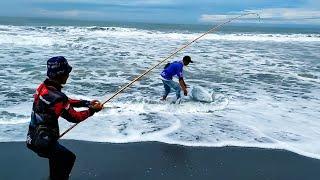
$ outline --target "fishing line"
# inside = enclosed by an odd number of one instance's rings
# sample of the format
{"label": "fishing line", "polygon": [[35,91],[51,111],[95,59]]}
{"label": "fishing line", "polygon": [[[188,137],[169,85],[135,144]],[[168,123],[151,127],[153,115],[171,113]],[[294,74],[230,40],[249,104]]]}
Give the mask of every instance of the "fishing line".
{"label": "fishing line", "polygon": [[[227,24],[235,20],[245,16],[252,15],[257,15],[257,16],[260,21],[260,17],[259,14],[255,13],[247,13],[240,15],[230,19],[215,26],[209,30],[198,37],[194,39],[188,43],[184,45],[156,64],[137,77],[127,84],[121,88],[110,97],[104,102],[101,104],[103,105],[108,102],[129,87],[134,83],[150,72],[161,64],[174,56],[181,51],[206,35],[212,32],[213,32],[226,24]],[[72,129],[80,123],[76,123],[70,127],[58,137],[60,138],[70,131]]]}

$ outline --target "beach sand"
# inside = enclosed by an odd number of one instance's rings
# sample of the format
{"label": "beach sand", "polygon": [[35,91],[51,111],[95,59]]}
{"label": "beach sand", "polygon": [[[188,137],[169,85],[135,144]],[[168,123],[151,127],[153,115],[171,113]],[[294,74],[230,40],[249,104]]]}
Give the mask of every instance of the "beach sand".
{"label": "beach sand", "polygon": [[[77,155],[77,159],[71,175],[71,180],[86,180],[90,179],[109,180],[212,180],[216,179],[223,180],[287,180],[315,180],[320,179],[320,160],[309,158],[290,152],[283,150],[277,150],[254,148],[232,147],[188,147],[177,145],[173,145],[156,142],[147,142],[122,144],[102,143],[68,140],[64,140],[60,143],[71,150]],[[48,160],[39,157],[31,151],[27,149],[24,142],[5,142],[0,144],[1,153],[0,158],[0,180],[17,180],[28,179],[33,180],[42,179],[46,179],[48,175]]]}

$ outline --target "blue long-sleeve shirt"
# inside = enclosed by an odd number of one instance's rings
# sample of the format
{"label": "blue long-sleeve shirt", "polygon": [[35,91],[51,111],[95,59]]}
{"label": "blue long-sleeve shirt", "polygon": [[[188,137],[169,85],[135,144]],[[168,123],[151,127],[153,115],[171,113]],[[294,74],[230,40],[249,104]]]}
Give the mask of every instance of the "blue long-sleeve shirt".
{"label": "blue long-sleeve shirt", "polygon": [[178,76],[178,78],[183,78],[183,62],[181,61],[175,61],[171,63],[170,64],[170,65],[162,71],[160,75],[161,75],[161,77],[165,80],[172,80],[173,76]]}

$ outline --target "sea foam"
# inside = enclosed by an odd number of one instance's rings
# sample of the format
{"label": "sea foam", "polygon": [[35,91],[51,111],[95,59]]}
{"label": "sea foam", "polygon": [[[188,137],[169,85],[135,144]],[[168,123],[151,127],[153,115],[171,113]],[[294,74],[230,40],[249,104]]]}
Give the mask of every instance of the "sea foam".
{"label": "sea foam", "polygon": [[[158,67],[106,104],[106,108],[83,122],[63,137],[67,139],[120,143],[147,141],[155,141],[192,146],[207,146],[211,147],[228,146],[238,146],[285,149],[307,156],[320,159],[319,131],[320,127],[319,95],[320,89],[319,80],[320,74],[319,53],[320,39],[319,34],[264,32],[227,32],[223,31],[216,34],[209,34],[186,49],[171,60],[178,60],[184,55],[190,55],[195,62],[184,68],[184,78],[189,88],[189,96],[183,96],[181,104],[164,103],[159,100],[163,92],[163,86],[159,76],[163,67]],[[64,55],[74,68],[63,90],[69,97],[81,99],[97,99],[104,101],[119,89],[182,45],[199,36],[202,32],[190,32],[178,30],[164,31],[160,29],[150,30],[138,28],[114,27],[38,26],[18,26],[0,25],[0,141],[24,141],[25,139],[31,112],[33,97],[36,88],[46,77],[46,60],[51,56]],[[72,125],[61,118],[59,122],[62,131]],[[171,93],[168,98],[174,98],[175,94]]]}

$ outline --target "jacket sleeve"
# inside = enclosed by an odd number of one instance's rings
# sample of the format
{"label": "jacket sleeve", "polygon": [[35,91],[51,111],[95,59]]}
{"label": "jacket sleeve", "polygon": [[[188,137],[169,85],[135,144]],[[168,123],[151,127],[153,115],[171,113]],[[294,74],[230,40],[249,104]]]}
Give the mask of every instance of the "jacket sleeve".
{"label": "jacket sleeve", "polygon": [[77,111],[73,109],[73,108],[69,102],[62,106],[64,107],[61,112],[61,117],[62,117],[68,121],[70,122],[77,123],[78,123],[86,119],[94,114],[94,111],[90,109],[81,111]]}
{"label": "jacket sleeve", "polygon": [[69,102],[72,107],[89,107],[90,105],[90,101],[83,100],[79,100],[73,99],[68,98],[68,100]]}

